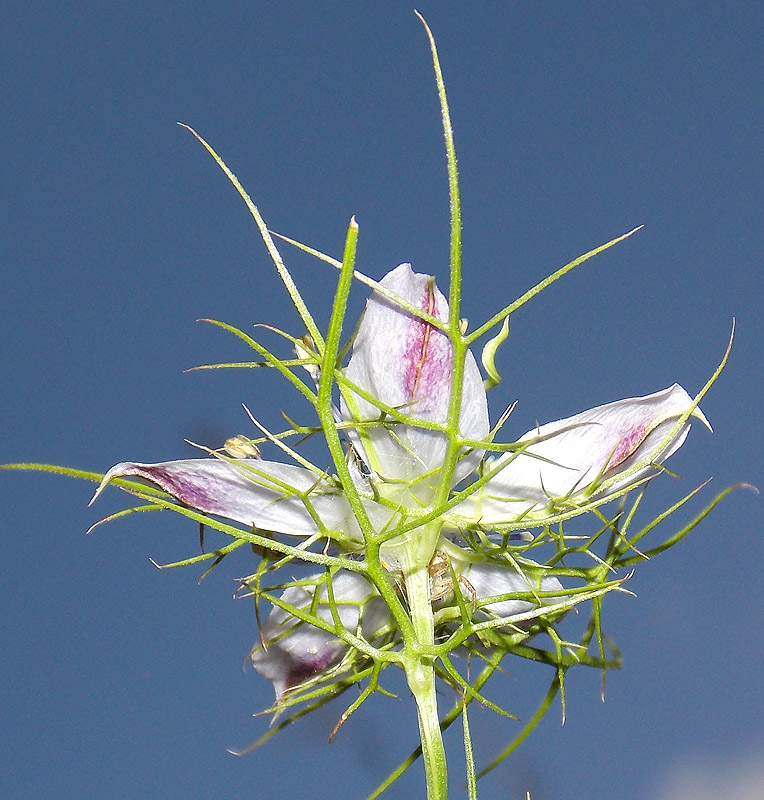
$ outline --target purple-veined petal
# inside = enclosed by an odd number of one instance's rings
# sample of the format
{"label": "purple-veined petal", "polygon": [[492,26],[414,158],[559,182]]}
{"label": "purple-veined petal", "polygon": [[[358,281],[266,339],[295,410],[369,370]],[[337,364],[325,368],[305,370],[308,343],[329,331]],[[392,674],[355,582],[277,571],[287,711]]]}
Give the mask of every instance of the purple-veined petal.
{"label": "purple-veined petal", "polygon": [[[445,423],[449,404],[452,366],[452,348],[446,335],[375,291],[367,303],[345,374],[349,380],[388,406],[400,409],[402,413],[429,422]],[[378,426],[365,429],[373,454],[366,452],[363,442],[359,443],[361,452],[369,467],[388,479],[410,481],[441,466],[445,452],[445,437],[437,432],[399,424],[390,428]],[[448,318],[448,303],[431,276],[412,272],[409,264],[402,264],[382,278],[381,285],[416,307],[445,322]],[[486,394],[474,357],[469,352],[465,362],[460,427],[462,437],[478,440],[485,439],[489,430]],[[362,420],[379,420],[381,413],[377,406],[356,395],[355,400]],[[478,463],[481,453],[476,451],[461,459],[455,479],[466,476]],[[343,398],[341,409],[344,417],[351,420],[352,414]],[[438,476],[428,482],[433,486]]]}
{"label": "purple-veined petal", "polygon": [[[300,620],[280,607],[274,607],[262,628],[262,645],[253,652],[251,658],[255,669],[265,678],[272,681],[277,701],[292,688],[331,670],[340,663],[349,649],[346,643],[332,634]],[[387,607],[370,583],[362,575],[341,569],[332,577],[332,590],[339,617],[345,629],[355,635],[361,635],[369,641],[375,641],[389,624],[390,616]],[[312,611],[328,623],[333,621],[326,583],[321,582],[318,606],[312,606],[316,589],[315,585],[288,587],[281,596],[282,601],[298,608]]]}
{"label": "purple-veined petal", "polygon": [[326,528],[359,539],[360,533],[344,496],[328,483],[310,471],[298,466],[256,459],[228,459],[209,458],[172,461],[157,464],[119,463],[107,472],[93,499],[97,496],[112,479],[122,477],[138,477],[150,482],[188,506],[204,513],[223,517],[248,526],[284,534],[309,535],[316,533],[318,526],[302,497],[293,495],[295,491],[305,494],[311,507]]}
{"label": "purple-veined petal", "polygon": [[[679,417],[692,406],[693,400],[681,386],[676,385],[644,397],[626,399],[594,408],[569,418],[545,424],[526,433],[519,442],[542,438],[518,455],[507,454],[487,462],[486,468],[491,471],[502,464],[506,464],[474,497],[456,506],[455,513],[488,525],[524,519],[531,523],[553,508],[564,508],[565,501],[580,502],[584,499],[601,499],[641,480],[652,472],[682,445],[690,428],[689,420],[666,442]],[[599,490],[597,486],[639,466],[635,471]],[[692,413],[711,429],[699,408]]]}

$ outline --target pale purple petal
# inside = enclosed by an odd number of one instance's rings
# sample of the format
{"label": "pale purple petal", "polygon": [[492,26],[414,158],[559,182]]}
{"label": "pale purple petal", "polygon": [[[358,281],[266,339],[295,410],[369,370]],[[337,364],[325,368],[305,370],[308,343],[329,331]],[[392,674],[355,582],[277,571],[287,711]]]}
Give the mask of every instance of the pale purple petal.
{"label": "pale purple petal", "polygon": [[[426,322],[412,315],[376,291],[368,301],[354,344],[352,355],[345,372],[348,379],[388,406],[400,409],[402,413],[427,421],[445,423],[449,405],[452,363],[452,349],[447,336]],[[379,472],[382,478],[410,481],[441,466],[445,452],[445,436],[411,426],[397,425],[391,430],[378,426],[365,429],[377,460],[361,446],[361,451],[368,465]],[[402,264],[382,278],[381,285],[410,303],[444,322],[448,321],[448,304],[431,276],[412,272],[409,264]],[[460,426],[462,437],[478,440],[485,439],[489,430],[486,396],[474,356],[468,352],[465,364]],[[380,408],[356,395],[360,417],[364,420],[380,420]],[[478,464],[481,453],[474,452],[460,461],[457,479],[465,476]],[[343,399],[341,411],[346,420],[353,417]]]}
{"label": "pale purple petal", "polygon": [[[333,634],[301,621],[280,607],[274,607],[261,631],[264,644],[253,652],[251,657],[255,670],[273,683],[277,701],[289,690],[332,669],[340,663],[349,649],[347,644]],[[361,635],[373,642],[389,624],[390,618],[387,607],[370,583],[362,575],[341,569],[332,578],[332,589],[339,617],[345,629],[355,635]],[[297,608],[308,610],[312,607],[316,589],[314,585],[289,587],[280,597],[283,601]],[[321,586],[318,606],[312,609],[325,622],[333,622],[325,581]],[[361,611],[363,616],[359,627]]]}
{"label": "pale purple petal", "polygon": [[[559,580],[553,576],[545,576],[535,583],[532,578],[521,573],[509,564],[504,565],[491,562],[469,564],[461,573],[475,593],[475,599],[480,600],[500,595],[523,592],[554,592],[563,588]],[[482,606],[483,612],[489,612],[492,617],[508,617],[526,612],[538,606],[540,603],[517,599],[508,599],[495,602]],[[555,601],[555,597],[541,599],[541,605],[552,605]],[[469,599],[468,591],[462,588],[462,593]]]}
{"label": "pale purple petal", "polygon": [[318,525],[309,512],[308,505],[301,497],[294,496],[293,490],[307,494],[308,502],[326,528],[360,539],[360,534],[345,497],[336,489],[310,471],[298,466],[256,459],[226,460],[210,458],[173,461],[155,464],[119,463],[107,472],[93,500],[112,479],[122,477],[139,477],[155,485],[193,509],[229,519],[247,526],[285,534],[310,535],[318,531]]}
{"label": "pale purple petal", "polygon": [[[487,482],[483,490],[454,509],[457,515],[464,515],[488,525],[522,519],[531,523],[542,514],[589,498],[601,499],[637,482],[655,471],[655,465],[663,462],[682,445],[690,428],[689,421],[685,422],[670,441],[666,442],[679,417],[691,407],[693,400],[680,385],[675,384],[667,389],[644,397],[627,399],[594,408],[569,418],[545,424],[526,433],[519,441],[544,438],[517,455],[507,454],[487,462],[486,467],[490,471],[502,464],[507,465]],[[640,465],[634,472],[600,490],[599,485]],[[693,414],[711,428],[699,408]]]}

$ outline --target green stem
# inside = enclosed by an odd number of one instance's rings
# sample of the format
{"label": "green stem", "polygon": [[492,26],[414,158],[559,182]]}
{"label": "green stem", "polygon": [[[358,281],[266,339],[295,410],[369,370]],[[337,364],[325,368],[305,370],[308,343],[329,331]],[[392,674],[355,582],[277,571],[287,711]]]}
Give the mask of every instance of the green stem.
{"label": "green stem", "polygon": [[391,584],[384,574],[379,557],[379,542],[375,540],[375,532],[349,471],[333,412],[332,401],[332,389],[335,383],[335,371],[337,366],[342,329],[353,276],[358,234],[358,226],[353,216],[350,222],[346,239],[342,265],[321,363],[321,371],[315,408],[325,436],[326,441],[346,497],[366,541],[366,559],[369,566],[368,575],[373,581],[404,635],[412,630],[409,620]]}
{"label": "green stem", "polygon": [[180,126],[189,131],[204,147],[222,170],[244,201],[259,230],[260,234],[281,279],[297,311],[320,353],[323,348],[324,340],[278,251],[267,227],[258,209],[235,175],[211,146],[194,129],[187,125],[179,122]]}
{"label": "green stem", "polygon": [[434,665],[432,656],[427,653],[434,643],[434,619],[429,594],[429,574],[427,566],[411,565],[405,569],[406,590],[416,639],[405,644],[404,666],[409,687],[416,702],[427,788],[427,800],[447,800],[448,794],[446,757],[438,715]]}
{"label": "green stem", "polygon": [[434,37],[425,19],[419,12],[415,11],[425,29],[430,45],[441,112],[441,117],[446,150],[450,205],[450,263],[448,332],[453,350],[452,357],[451,395],[447,417],[448,445],[440,475],[439,489],[433,503],[435,508],[441,507],[446,501],[453,484],[453,477],[461,449],[459,439],[459,420],[462,401],[464,369],[467,349],[460,328],[462,278],[461,239],[462,225],[457,162],[453,131],[444,80]]}

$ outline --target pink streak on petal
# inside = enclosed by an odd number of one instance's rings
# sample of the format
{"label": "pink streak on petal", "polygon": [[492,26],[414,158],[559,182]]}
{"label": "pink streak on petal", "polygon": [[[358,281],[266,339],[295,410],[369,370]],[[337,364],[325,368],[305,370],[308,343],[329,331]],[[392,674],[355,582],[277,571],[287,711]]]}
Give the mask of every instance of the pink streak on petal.
{"label": "pink streak on petal", "polygon": [[[447,337],[430,324],[420,319],[412,319],[408,327],[403,353],[404,363],[403,380],[405,391],[411,401],[421,401],[420,411],[426,410],[430,406],[429,399],[435,400],[440,393],[449,387],[451,374],[451,349]],[[432,283],[427,281],[418,307],[434,316],[439,315]]]}
{"label": "pink streak on petal", "polygon": [[612,469],[618,466],[634,453],[645,439],[650,431],[649,427],[644,424],[635,428],[624,436],[619,443],[612,455],[608,463],[608,469]]}
{"label": "pink streak on petal", "polygon": [[219,499],[206,493],[198,482],[184,481],[180,475],[174,475],[160,466],[144,465],[138,470],[134,470],[126,474],[133,474],[151,481],[162,489],[175,497],[190,507],[213,513],[221,507]]}

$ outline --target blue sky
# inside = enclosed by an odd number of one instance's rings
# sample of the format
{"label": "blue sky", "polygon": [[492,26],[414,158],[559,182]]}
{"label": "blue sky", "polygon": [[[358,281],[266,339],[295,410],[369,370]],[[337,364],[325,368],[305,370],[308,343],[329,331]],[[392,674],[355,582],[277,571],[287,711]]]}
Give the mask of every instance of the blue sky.
{"label": "blue sky", "polygon": [[[275,428],[282,412],[306,412],[270,374],[182,372],[195,364],[248,357],[237,341],[194,320],[210,316],[246,328],[261,321],[302,333],[244,206],[205,152],[176,122],[190,123],[214,145],[249,190],[271,227],[337,256],[351,214],[360,224],[359,267],[376,278],[403,260],[447,283],[448,205],[441,129],[426,38],[409,5],[402,3],[55,4],[11,2],[0,37],[2,184],[0,216],[1,461],[43,461],[102,471],[120,460],[156,461],[193,455],[185,437],[217,447],[229,434],[249,431],[242,401]],[[682,478],[656,487],[648,501],[654,512],[713,475],[712,492],[743,480],[762,486],[762,146],[764,10],[755,3],[419,3],[438,41],[455,125],[464,212],[465,316],[476,323],[579,254],[642,223],[643,231],[571,274],[517,314],[497,364],[505,380],[490,399],[494,413],[518,398],[506,435],[612,400],[655,391],[676,382],[697,392],[722,358],[734,316],[738,333],[728,367],[702,405],[716,433],[695,427],[671,466]],[[4,473],[0,475],[4,553],[0,582],[4,620],[0,630],[0,781],[3,797],[365,797],[415,743],[415,721],[407,698],[371,702],[327,745],[340,705],[300,723],[251,756],[234,759],[224,748],[246,745],[264,731],[271,687],[241,666],[256,635],[251,606],[231,600],[235,578],[252,570],[246,557],[226,563],[199,586],[195,569],[158,572],[150,565],[195,553],[198,532],[183,520],[156,515],[128,518],[84,536],[89,525],[126,504],[116,489],[87,509],[93,486],[58,477]],[[671,780],[690,764],[715,764],[724,775],[764,754],[761,498],[739,491],[677,549],[641,567],[628,586],[638,596],[612,598],[605,619],[626,660],[623,671],[610,675],[603,705],[596,673],[570,674],[567,724],[555,709],[515,757],[484,782],[484,797],[606,798],[674,797]],[[548,677],[508,663],[495,698],[525,713],[540,697]],[[324,266],[284,250],[295,275],[325,322],[335,277]],[[517,728],[487,711],[475,711],[478,759],[488,760]],[[419,795],[422,778],[416,767],[389,797]],[[458,756],[453,765],[455,796],[461,796]],[[357,291],[352,312],[359,313],[366,294]]]}

